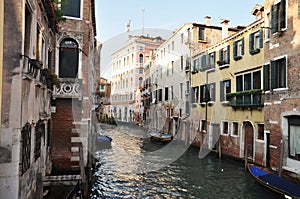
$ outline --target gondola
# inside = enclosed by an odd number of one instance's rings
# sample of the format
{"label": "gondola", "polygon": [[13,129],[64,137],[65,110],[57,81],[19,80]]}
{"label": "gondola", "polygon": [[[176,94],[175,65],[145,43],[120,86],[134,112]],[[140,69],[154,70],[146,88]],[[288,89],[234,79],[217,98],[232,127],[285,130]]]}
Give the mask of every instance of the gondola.
{"label": "gondola", "polygon": [[268,172],[262,168],[257,166],[253,164],[248,164],[248,169],[252,176],[261,184],[267,188],[278,193],[282,195],[286,198],[300,198],[300,185],[292,182],[284,178],[283,178],[276,174]]}

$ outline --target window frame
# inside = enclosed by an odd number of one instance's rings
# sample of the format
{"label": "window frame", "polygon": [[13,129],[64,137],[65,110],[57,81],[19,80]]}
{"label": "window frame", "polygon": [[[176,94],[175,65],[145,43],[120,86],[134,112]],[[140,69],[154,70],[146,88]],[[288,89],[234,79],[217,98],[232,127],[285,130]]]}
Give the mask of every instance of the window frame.
{"label": "window frame", "polygon": [[[225,136],[229,136],[230,134],[229,121],[227,120],[222,120],[221,123],[221,129],[220,127],[221,131],[221,135]],[[227,126],[227,133],[224,133],[224,127]]]}
{"label": "window frame", "polygon": [[[82,19],[83,11],[83,0],[78,0],[79,6],[79,11],[78,15],[80,16],[74,16],[66,15],[64,14],[65,19],[66,18],[73,19]],[[60,6],[61,10],[65,13],[63,9],[63,6],[60,2]],[[73,0],[71,0],[72,2],[73,4]],[[66,3],[68,3],[67,1]],[[61,0],[60,1],[61,3]]]}
{"label": "window frame", "polygon": [[[231,128],[230,135],[233,137],[239,137],[239,126],[240,126],[238,121],[232,121],[231,124]],[[237,124],[236,129],[237,127],[236,132],[237,130],[237,134],[234,134],[234,132],[235,128],[233,127],[235,127],[234,124]]]}

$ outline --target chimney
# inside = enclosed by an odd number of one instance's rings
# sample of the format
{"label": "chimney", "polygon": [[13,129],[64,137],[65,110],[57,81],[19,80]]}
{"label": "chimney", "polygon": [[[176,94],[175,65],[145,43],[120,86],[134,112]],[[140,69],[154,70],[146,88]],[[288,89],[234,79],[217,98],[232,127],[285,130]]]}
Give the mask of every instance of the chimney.
{"label": "chimney", "polygon": [[205,24],[206,26],[210,26],[210,22],[211,18],[210,16],[205,16]]}
{"label": "chimney", "polygon": [[226,38],[227,36],[228,38],[228,24],[230,21],[226,19],[221,19],[222,31],[222,39]]}

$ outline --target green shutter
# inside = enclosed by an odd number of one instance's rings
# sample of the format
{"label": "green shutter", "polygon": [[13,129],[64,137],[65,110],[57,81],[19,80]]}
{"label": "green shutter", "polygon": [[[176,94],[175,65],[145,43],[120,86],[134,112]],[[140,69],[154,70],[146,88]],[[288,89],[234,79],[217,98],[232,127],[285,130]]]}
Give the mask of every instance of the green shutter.
{"label": "green shutter", "polygon": [[272,33],[276,33],[278,30],[278,9],[277,5],[272,5],[271,10],[271,31]]}
{"label": "green shutter", "polygon": [[287,70],[286,72],[287,68],[287,65],[286,58],[285,56],[282,60],[282,64],[281,68],[282,66],[281,70],[282,82],[281,88],[282,86],[282,88],[287,87],[286,82]]}
{"label": "green shutter", "polygon": [[259,43],[260,41],[259,45],[260,43],[259,47],[262,48],[263,48],[263,30],[261,28],[259,35],[260,33]]}
{"label": "green shutter", "polygon": [[241,48],[241,54],[244,55],[244,38],[242,38],[241,42],[242,40],[242,47],[241,45],[242,50]]}
{"label": "green shutter", "polygon": [[219,60],[222,61],[223,61],[223,49],[219,50]]}
{"label": "green shutter", "polygon": [[220,81],[220,100],[221,102],[225,100],[224,97],[224,82],[222,81]]}
{"label": "green shutter", "polygon": [[298,0],[298,19],[300,19],[300,0]]}
{"label": "green shutter", "polygon": [[271,89],[273,89],[277,88],[277,62],[275,61],[271,61]]}
{"label": "green shutter", "polygon": [[270,80],[269,82],[270,78],[269,80],[270,76],[269,78],[270,70],[269,72],[270,68],[270,65],[268,64],[266,65],[264,65],[263,70],[263,83],[264,91],[266,91],[270,90],[270,85],[269,87]]}
{"label": "green shutter", "polygon": [[249,36],[249,51],[251,55],[252,53],[252,52],[254,49],[254,33],[251,33]]}
{"label": "green shutter", "polygon": [[280,5],[280,29],[286,28],[286,0],[281,0]]}
{"label": "green shutter", "polygon": [[229,63],[230,65],[230,45],[228,45],[227,48],[227,54],[228,60],[226,60],[228,65]]}
{"label": "green shutter", "polygon": [[233,56],[236,57],[237,55],[237,42],[236,40],[233,44]]}
{"label": "green shutter", "polygon": [[214,50],[213,55],[213,63],[211,63],[213,68],[215,68],[215,64],[216,60],[215,61],[216,57],[216,52]]}

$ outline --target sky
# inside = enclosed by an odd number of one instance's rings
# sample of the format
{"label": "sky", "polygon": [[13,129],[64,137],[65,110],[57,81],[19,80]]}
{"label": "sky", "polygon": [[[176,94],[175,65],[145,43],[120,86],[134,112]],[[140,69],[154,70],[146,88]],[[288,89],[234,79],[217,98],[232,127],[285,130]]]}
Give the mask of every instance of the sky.
{"label": "sky", "polygon": [[[130,19],[130,30],[140,30],[135,34],[140,34],[144,23],[144,28],[157,33],[155,30],[165,30],[171,32],[185,23],[190,22],[204,23],[204,16],[211,16],[211,25],[220,25],[220,19],[230,19],[229,26],[247,25],[254,21],[255,17],[250,13],[256,4],[263,5],[264,1],[262,0],[208,0],[152,0],[96,0],[96,20],[97,34],[96,38],[103,43],[101,68],[103,77],[110,78],[110,53],[124,44],[123,40],[126,38],[126,24]],[[161,34],[167,38],[168,34]],[[158,35],[150,35],[154,37]]]}

